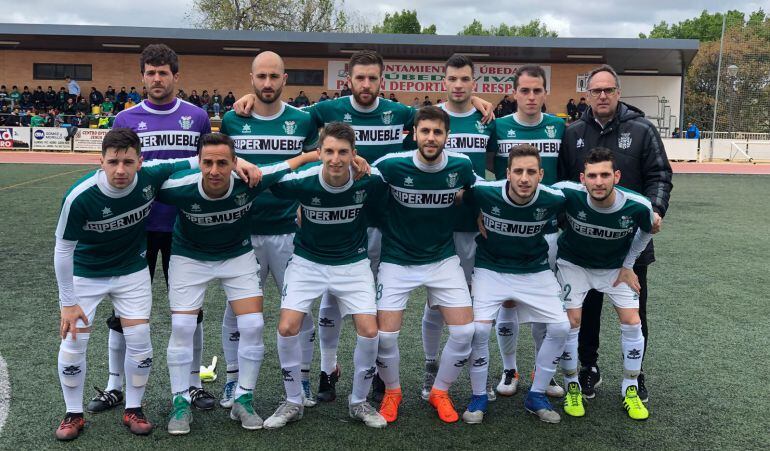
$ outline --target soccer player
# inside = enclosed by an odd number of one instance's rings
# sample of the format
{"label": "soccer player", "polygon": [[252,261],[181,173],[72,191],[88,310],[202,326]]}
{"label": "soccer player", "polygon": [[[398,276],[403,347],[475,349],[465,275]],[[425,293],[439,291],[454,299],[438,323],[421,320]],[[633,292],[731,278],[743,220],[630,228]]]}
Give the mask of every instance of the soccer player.
{"label": "soccer player", "polygon": [[478,245],[473,273],[472,291],[475,329],[470,371],[473,396],[463,416],[464,421],[472,424],[481,423],[487,408],[487,382],[489,355],[488,342],[493,320],[497,318],[500,307],[505,301],[516,300],[519,321],[545,324],[546,335],[537,353],[535,377],[524,407],[545,422],[558,423],[561,417],[552,407],[545,394],[563,351],[570,324],[560,298],[561,288],[548,264],[548,245],[545,239],[545,233],[557,214],[563,211],[565,198],[561,191],[539,184],[544,174],[539,148],[527,144],[515,146],[509,150],[509,164],[506,181],[487,182],[479,181],[461,196],[464,203],[481,211],[486,235],[477,238]]}
{"label": "soccer player", "polygon": [[189,168],[197,163],[194,159],[142,162],[140,139],[130,129],[113,129],[105,135],[102,144],[101,169],[86,175],[70,188],[64,198],[56,232],[54,265],[59,291],[61,314],[60,334],[62,338],[58,359],[58,370],[67,412],[55,435],[60,440],[76,439],[85,425],[83,414],[83,390],[86,372],[86,352],[96,308],[105,297],[109,296],[122,326],[126,349],[123,365],[127,374],[126,398],[123,422],[133,434],[146,435],[152,431],[152,425],[143,414],[141,403],[152,365],[153,354],[148,321],[151,309],[151,284],[145,257],[145,223],[161,184],[175,171]]}
{"label": "soccer player", "polygon": [[[358,154],[370,163],[388,154],[414,148],[414,142],[411,137],[404,139],[403,132],[412,128],[415,108],[385,99],[379,96],[385,66],[383,58],[375,51],[363,50],[352,55],[348,67],[347,85],[351,88],[352,95],[317,103],[305,109],[310,113],[318,128],[335,121],[350,124],[356,133],[356,146]],[[319,338],[321,361],[321,372],[317,399],[324,402],[334,401],[336,397],[336,386],[340,373],[337,363],[337,349],[340,335],[341,315],[332,295],[327,293],[322,299],[319,314]],[[374,214],[370,219],[368,246],[368,255],[375,275],[380,259],[381,236],[378,220]],[[485,123],[492,118],[492,104],[476,97],[471,97],[472,104],[484,113]],[[249,114],[256,97],[247,95],[234,104],[237,111]]]}
{"label": "soccer player", "polygon": [[[316,148],[318,144],[318,128],[309,114],[281,101],[281,95],[287,79],[282,58],[275,53],[267,51],[261,53],[253,60],[251,68],[251,81],[256,97],[250,116],[240,116],[229,110],[223,117],[221,131],[234,139],[236,155],[258,165],[280,162]],[[276,198],[270,191],[265,191],[256,198],[250,212],[250,225],[251,241],[260,269],[260,286],[264,287],[270,272],[279,288],[283,286],[285,270],[294,249],[293,241],[297,227],[297,201]],[[227,378],[220,401],[222,407],[231,407],[238,377],[238,329],[235,316],[228,304],[222,323],[222,344],[227,365]],[[316,404],[310,389],[309,372],[313,357],[315,333],[312,314],[308,314],[303,321],[300,333],[300,341],[302,350],[301,373],[305,407],[311,407]]]}
{"label": "soccer player", "polygon": [[[477,176],[483,178],[485,174],[485,152],[494,146],[494,140],[490,140],[490,136],[494,134],[494,125],[496,121],[484,124],[482,114],[471,103],[472,94],[476,88],[473,61],[465,55],[455,54],[449,58],[445,64],[444,84],[448,95],[447,101],[442,103],[441,107],[450,117],[450,124],[445,149],[467,155],[470,159]],[[426,302],[423,314],[422,325],[423,346],[425,355],[425,371],[422,392],[423,399],[427,400],[438,370],[437,358],[444,324],[441,313],[436,305],[431,309]],[[466,282],[470,287],[476,247],[475,239],[478,234],[478,225],[472,211],[465,205],[460,205],[453,236],[455,248],[465,275]],[[495,392],[489,389],[489,399],[494,400]]]}
{"label": "soccer player", "polygon": [[[557,181],[557,160],[565,124],[561,118],[542,113],[548,91],[545,72],[542,67],[535,65],[525,65],[516,69],[514,81],[514,98],[518,107],[514,113],[494,121],[495,132],[493,138],[497,145],[494,151],[491,168],[497,180],[505,180],[510,149],[518,145],[527,144],[535,146],[540,152],[542,168],[544,172],[542,184],[551,185]],[[519,326],[514,302],[508,301],[500,308],[496,323],[498,343],[504,369],[496,389],[499,394],[510,397],[517,391],[519,376],[516,361],[516,355]],[[555,269],[557,229],[554,223],[547,228],[545,238],[549,245],[549,261],[551,268]],[[532,323],[532,332],[537,351],[546,334],[545,325],[540,323]],[[564,395],[564,390],[553,379],[549,384],[547,392],[549,396],[560,397]]]}
{"label": "soccer player", "polygon": [[366,215],[371,202],[378,208],[385,187],[375,169],[371,176],[354,179],[351,164],[356,153],[354,130],[347,124],[335,122],[325,126],[321,134],[319,153],[323,165],[285,176],[271,188],[276,197],[299,200],[301,207],[302,224],[295,238],[294,254],[288,264],[282,293],[281,312],[277,337],[278,349],[286,395],[286,399],[271,417],[265,420],[265,428],[274,429],[303,417],[302,388],[297,376],[300,369],[300,346],[298,333],[304,317],[309,313],[314,300],[326,292],[334,293],[343,314],[351,314],[358,335],[353,356],[354,369],[352,391],[349,400],[349,415],[364,422],[368,427],[383,428],[388,423],[366,400],[375,371],[378,342],[374,280],[367,256],[367,224]]}
{"label": "soccer player", "polygon": [[588,291],[593,289],[610,296],[620,321],[623,374],[620,395],[624,398],[623,405],[631,419],[640,420],[648,419],[649,413],[638,395],[638,378],[644,352],[644,341],[639,314],[639,279],[633,270],[634,264],[651,240],[654,220],[651,203],[645,196],[617,186],[622,174],[616,169],[612,150],[599,147],[591,150],[586,159],[580,177],[582,185],[566,181],[553,185],[562,190],[566,199],[566,211],[567,225],[558,242],[557,275],[562,286],[564,301],[571,325],[561,364],[568,387],[568,394],[565,400],[565,413],[575,416],[584,416],[581,396],[571,396],[579,387],[577,369],[578,336],[581,322],[583,301]]}
{"label": "soccer player", "polygon": [[[211,131],[208,115],[203,110],[187,102],[175,97],[177,83],[179,79],[179,66],[177,54],[165,44],[152,44],[145,48],[140,57],[140,70],[144,86],[148,93],[148,98],[135,106],[122,111],[115,118],[114,128],[129,128],[139,135],[142,145],[142,156],[145,162],[197,156],[200,137]],[[97,389],[98,393],[87,406],[88,412],[102,412],[122,402],[123,363],[126,350],[119,319],[114,315],[107,320],[109,329],[109,378],[105,391]],[[168,268],[171,251],[172,231],[176,214],[175,208],[156,201],[146,222],[147,232],[147,258],[151,280],[154,275],[157,258],[160,252],[164,277],[168,284]],[[202,388],[199,375],[203,339],[202,324],[196,329],[195,352],[195,364],[190,375],[190,386],[194,388],[194,405],[200,409],[212,409],[216,399]]]}
{"label": "soccer player", "polygon": [[429,403],[436,408],[442,421],[455,422],[459,419],[447,391],[469,359],[474,328],[470,294],[459,259],[454,250],[453,231],[458,211],[455,207],[455,196],[460,189],[469,187],[476,179],[470,158],[464,155],[444,150],[450,122],[449,115],[442,109],[430,106],[417,111],[414,131],[418,147],[417,151],[390,154],[377,161],[375,165],[390,188],[390,195],[384,210],[382,257],[378,277],[378,322],[380,333],[378,360],[379,373],[386,388],[379,411],[388,422],[396,421],[402,397],[399,370],[398,338],[404,311],[410,292],[420,286],[427,287],[430,305],[437,305],[449,330],[449,338],[442,352],[438,372],[429,395]]}
{"label": "soccer player", "polygon": [[213,133],[201,137],[200,170],[185,171],[175,174],[160,187],[159,199],[167,204],[177,206],[179,213],[174,230],[169,278],[169,301],[171,309],[171,332],[167,352],[167,360],[171,384],[173,409],[168,425],[168,432],[173,435],[189,434],[192,420],[191,397],[188,380],[193,358],[193,343],[198,314],[203,304],[207,283],[218,279],[223,286],[230,307],[235,315],[240,336],[238,347],[239,375],[230,417],[241,422],[242,428],[254,430],[262,428],[262,420],[252,408],[253,394],[264,353],[263,336],[262,294],[258,277],[259,267],[249,240],[249,211],[256,196],[291,169],[315,160],[315,155],[302,155],[282,163],[263,167],[263,177],[259,184],[250,188],[232,174],[237,160],[232,139],[223,134]]}

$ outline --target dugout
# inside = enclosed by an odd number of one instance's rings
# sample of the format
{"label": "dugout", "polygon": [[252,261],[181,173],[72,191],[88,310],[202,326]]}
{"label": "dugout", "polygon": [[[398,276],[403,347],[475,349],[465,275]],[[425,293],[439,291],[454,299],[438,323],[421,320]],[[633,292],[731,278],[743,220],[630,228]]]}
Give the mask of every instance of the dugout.
{"label": "dugout", "polygon": [[642,109],[665,135],[681,125],[684,91],[684,74],[698,50],[698,40],[605,38],[533,38],[279,32],[231,31],[161,28],[32,24],[0,24],[0,84],[36,87],[52,85],[56,91],[64,81],[53,77],[71,70],[85,94],[94,86],[102,92],[110,84],[118,90],[123,86],[141,87],[137,56],[147,44],[161,42],[171,46],[180,56],[180,87],[187,92],[217,89],[223,95],[230,91],[239,96],[250,91],[249,72],[251,58],[260,51],[272,50],[283,56],[291,79],[283,98],[295,97],[303,89],[311,100],[317,100],[324,90],[331,96],[340,89],[350,54],[361,49],[374,49],[387,60],[383,92],[394,93],[400,102],[411,104],[416,96],[422,101],[426,94],[433,101],[444,96],[440,89],[444,60],[454,52],[468,54],[476,62],[480,96],[496,103],[512,89],[512,72],[518,64],[533,63],[544,66],[549,78],[548,112],[565,113],[568,99],[585,96],[586,73],[603,62],[611,65],[620,73],[623,99]]}

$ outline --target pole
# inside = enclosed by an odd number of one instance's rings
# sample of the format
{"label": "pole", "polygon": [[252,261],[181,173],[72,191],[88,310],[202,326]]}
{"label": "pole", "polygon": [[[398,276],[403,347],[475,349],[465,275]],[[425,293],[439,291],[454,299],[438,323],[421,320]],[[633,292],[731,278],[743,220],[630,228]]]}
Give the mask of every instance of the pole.
{"label": "pole", "polygon": [[710,144],[709,161],[713,159],[714,147],[714,135],[716,131],[716,124],[717,110],[719,98],[719,92],[721,72],[721,66],[726,22],[727,12],[723,16],[723,20],[720,44],[720,49],[718,61],[717,81],[714,107],[712,123],[712,131],[710,139]]}

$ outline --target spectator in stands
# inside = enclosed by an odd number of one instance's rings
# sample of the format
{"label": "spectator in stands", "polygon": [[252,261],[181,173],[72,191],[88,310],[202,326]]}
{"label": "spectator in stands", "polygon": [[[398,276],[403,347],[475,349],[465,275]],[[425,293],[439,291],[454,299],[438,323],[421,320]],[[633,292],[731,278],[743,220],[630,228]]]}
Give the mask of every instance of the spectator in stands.
{"label": "spectator in stands", "polygon": [[1,85],[3,86],[0,86],[0,107],[3,103],[4,105],[4,101],[8,96],[8,94],[7,89],[5,85]]}
{"label": "spectator in stands", "polygon": [[233,106],[236,100],[232,92],[233,91],[229,91],[227,95],[225,97],[223,101],[224,110],[225,112],[229,111],[233,109]]}
{"label": "spectator in stands", "polygon": [[211,101],[211,106],[214,113],[214,119],[220,119],[220,112],[222,108],[223,100],[221,95],[215,88],[212,92]]}
{"label": "spectator in stands", "polygon": [[432,103],[429,98],[430,97],[426,95],[424,98],[424,102],[423,100],[422,105],[423,107],[427,106],[431,106],[432,104]]}
{"label": "spectator in stands", "polygon": [[176,97],[181,99],[187,101],[188,97],[184,90],[182,89],[178,89],[178,91]]}
{"label": "spectator in stands", "polygon": [[380,92],[379,96],[384,99],[385,97],[385,96],[384,92]]}
{"label": "spectator in stands", "polygon": [[32,99],[35,109],[40,111],[45,109],[45,93],[42,88],[42,86],[38,86],[32,95]]}
{"label": "spectator in stands", "polygon": [[30,126],[31,112],[24,109],[20,109],[19,114],[19,118],[20,126],[25,127],[26,127]]}
{"label": "spectator in stands", "polygon": [[3,103],[0,107],[0,126],[2,126],[6,125],[6,122],[8,117],[11,113],[11,112],[7,103]]}
{"label": "spectator in stands", "polygon": [[300,91],[298,96],[295,99],[295,106],[300,107],[306,106],[310,104],[308,97],[305,95],[304,91]]}
{"label": "spectator in stands", "polygon": [[210,100],[211,102],[210,96],[207,90],[203,90],[202,94],[201,95],[201,107],[206,112],[210,111]]}
{"label": "spectator in stands", "polygon": [[43,127],[45,126],[46,118],[42,115],[38,113],[40,112],[36,109],[31,111],[30,118],[30,126],[35,127]]}
{"label": "spectator in stands", "polygon": [[503,99],[498,104],[502,106],[503,116],[511,114],[515,109],[513,105],[513,102],[510,101],[509,95],[504,95]]}
{"label": "spectator in stands", "polygon": [[64,114],[68,116],[73,115],[75,115],[77,111],[75,102],[73,97],[68,97],[66,101],[66,103],[63,109]]}
{"label": "spectator in stands", "polygon": [[45,105],[47,109],[49,109],[55,107],[57,102],[57,95],[52,86],[49,86],[46,92],[45,93]]}
{"label": "spectator in stands", "polygon": [[333,96],[333,99],[338,99],[340,97],[340,93],[339,92],[335,92]]}
{"label": "spectator in stands", "polygon": [[22,110],[30,109],[33,105],[32,96],[32,92],[30,91],[28,86],[24,86],[21,94],[20,105]]}
{"label": "spectator in stands", "polygon": [[143,99],[147,99],[148,97],[148,93],[146,87],[143,87],[142,90],[141,98]]}
{"label": "spectator in stands", "polygon": [[114,88],[110,85],[108,85],[108,87],[104,94],[104,97],[107,98],[108,96],[112,98],[114,102],[114,100],[116,97],[116,92]]}
{"label": "spectator in stands", "polygon": [[495,109],[494,113],[496,118],[499,118],[505,116],[502,103],[498,103]]}
{"label": "spectator in stands", "polygon": [[581,117],[588,108],[588,105],[585,97],[581,97],[577,106],[578,117]]}
{"label": "spectator in stands", "polygon": [[686,138],[689,139],[700,139],[700,131],[695,123],[690,123],[686,132]]}
{"label": "spectator in stands", "polygon": [[63,109],[66,105],[68,97],[68,94],[64,87],[60,87],[60,89],[57,94],[56,105],[58,109]]}
{"label": "spectator in stands", "polygon": [[15,84],[12,88],[11,92],[8,97],[10,98],[13,103],[14,107],[20,103],[21,95],[16,85]]}
{"label": "spectator in stands", "polygon": [[342,90],[340,92],[340,96],[348,96],[352,95],[352,91],[348,85],[346,84]]}
{"label": "spectator in stands", "polygon": [[114,111],[114,104],[111,96],[107,96],[103,103],[101,105],[101,112],[104,113],[113,113]]}
{"label": "spectator in stands", "polygon": [[325,91],[323,92],[322,92],[320,97],[318,101],[319,102],[329,100],[329,97],[326,91]]}
{"label": "spectator in stands", "polygon": [[681,132],[679,128],[680,127],[675,127],[674,131],[672,133],[671,137],[674,138],[680,138],[681,136]]}
{"label": "spectator in stands", "polygon": [[288,104],[292,106],[295,106],[295,102],[294,99],[295,98],[289,97],[287,101]]}
{"label": "spectator in stands", "polygon": [[20,114],[19,109],[18,107],[14,107],[14,108],[10,115],[6,116],[5,124],[3,125],[10,126],[19,126],[20,124]]}
{"label": "spectator in stands", "polygon": [[94,87],[92,87],[89,96],[89,100],[91,104],[91,105],[95,106],[102,105],[100,104],[104,101],[104,97],[103,94]]}
{"label": "spectator in stands", "polygon": [[98,128],[103,129],[111,128],[113,123],[114,123],[114,117],[111,112],[107,112],[109,113],[104,114],[99,118],[98,123]]}
{"label": "spectator in stands", "polygon": [[117,113],[125,109],[125,104],[128,100],[128,94],[125,87],[121,87],[120,91],[115,98],[115,105],[114,112]]}
{"label": "spectator in stands", "polygon": [[201,107],[201,97],[198,95],[197,90],[193,89],[188,99],[189,102],[196,106]]}
{"label": "spectator in stands", "polygon": [[79,102],[76,105],[76,110],[77,112],[81,112],[87,115],[90,111],[90,106],[87,100],[83,97],[81,97]]}
{"label": "spectator in stands", "polygon": [[396,97],[394,93],[390,93],[389,97],[389,101],[390,100],[394,102],[398,103],[398,99]]}
{"label": "spectator in stands", "polygon": [[577,106],[574,101],[574,98],[570,98],[566,106],[566,111],[569,118],[573,121],[577,119],[578,117],[578,111]]}
{"label": "spectator in stands", "polygon": [[65,81],[67,84],[67,88],[69,97],[73,98],[73,102],[76,101],[77,97],[80,96],[81,90],[79,85],[76,80],[72,79],[70,76],[66,76]]}
{"label": "spectator in stands", "polygon": [[413,100],[412,105],[410,105],[414,108],[419,108],[421,103],[418,97],[415,97]]}
{"label": "spectator in stands", "polygon": [[136,88],[132,86],[129,93],[128,94],[129,101],[133,103],[133,104],[137,104],[141,102],[142,98],[140,94],[137,92]]}
{"label": "spectator in stands", "polygon": [[47,113],[45,117],[45,126],[48,127],[53,127],[55,124],[55,120],[57,115],[57,111],[53,108],[49,108]]}

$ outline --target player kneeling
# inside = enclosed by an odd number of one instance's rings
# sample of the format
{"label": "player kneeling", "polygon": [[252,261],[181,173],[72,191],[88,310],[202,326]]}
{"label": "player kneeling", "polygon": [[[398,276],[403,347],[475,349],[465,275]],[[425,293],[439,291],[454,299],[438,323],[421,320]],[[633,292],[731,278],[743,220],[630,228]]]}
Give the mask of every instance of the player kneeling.
{"label": "player kneeling", "polygon": [[167,351],[167,358],[173,398],[173,409],[168,425],[168,432],[173,435],[189,434],[192,417],[190,406],[189,376],[193,359],[193,341],[198,313],[202,307],[207,284],[213,280],[219,280],[223,286],[228,302],[236,317],[240,338],[238,346],[239,377],[230,417],[241,422],[244,429],[261,429],[263,420],[256,414],[252,405],[254,389],[264,354],[262,331],[264,324],[262,311],[263,301],[258,275],[259,267],[250,243],[248,216],[254,197],[292,169],[314,160],[314,156],[306,154],[278,164],[262,167],[263,177],[256,186],[250,187],[234,177],[233,172],[237,161],[231,137],[217,133],[205,135],[201,140],[200,170],[180,172],[163,184],[159,197],[161,202],[178,207],[179,211],[174,230],[169,275],[169,300],[172,313],[172,328]]}
{"label": "player kneeling", "polygon": [[270,189],[276,197],[298,200],[301,210],[301,227],[295,238],[295,249],[285,273],[277,338],[278,351],[287,398],[264,424],[265,428],[274,429],[303,418],[303,392],[300,374],[302,353],[298,335],[304,316],[309,313],[314,300],[327,293],[337,298],[342,315],[351,314],[357,331],[357,340],[353,358],[354,366],[352,393],[349,398],[349,415],[371,427],[382,428],[387,425],[386,420],[365,400],[374,376],[378,342],[374,281],[367,255],[367,223],[365,211],[369,202],[377,203],[385,188],[378,176],[366,176],[355,181],[352,165],[355,157],[355,132],[346,124],[335,122],[325,126],[320,137],[319,153],[322,165],[285,176]]}
{"label": "player kneeling", "polygon": [[510,150],[506,181],[478,182],[463,194],[462,201],[480,211],[485,231],[483,235],[478,237],[472,288],[475,331],[472,346],[470,371],[473,395],[463,417],[464,421],[472,424],[481,423],[487,408],[487,384],[489,353],[488,344],[492,324],[504,302],[515,301],[519,321],[546,325],[546,335],[536,357],[536,370],[533,383],[525,402],[525,409],[547,423],[558,423],[561,417],[552,407],[545,393],[555,373],[569,329],[569,322],[560,298],[561,289],[548,264],[548,245],[545,238],[548,226],[563,209],[565,199],[562,192],[540,184],[543,174],[538,148],[528,145],[519,145]]}
{"label": "player kneeling", "polygon": [[557,276],[562,286],[564,300],[571,326],[561,364],[568,382],[568,393],[565,399],[565,410],[569,415],[580,416],[584,414],[577,373],[577,352],[583,300],[589,290],[594,289],[608,295],[612,301],[620,321],[623,362],[623,378],[621,388],[624,408],[632,419],[641,420],[648,418],[649,413],[637,393],[638,381],[644,350],[644,342],[639,314],[639,281],[633,270],[634,263],[651,239],[653,212],[650,201],[636,192],[615,186],[621,178],[620,171],[615,169],[612,151],[604,148],[594,148],[585,160],[584,172],[580,174],[582,185],[571,182],[560,182],[554,185],[563,191],[566,199],[567,226],[558,241]]}

